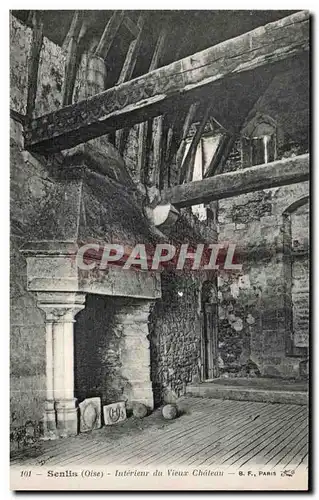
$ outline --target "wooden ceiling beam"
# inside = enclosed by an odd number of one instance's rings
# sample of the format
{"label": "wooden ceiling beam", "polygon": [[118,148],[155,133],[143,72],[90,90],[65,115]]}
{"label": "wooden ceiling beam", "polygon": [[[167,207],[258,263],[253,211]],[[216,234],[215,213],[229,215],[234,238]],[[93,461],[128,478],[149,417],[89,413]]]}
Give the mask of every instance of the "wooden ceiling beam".
{"label": "wooden ceiling beam", "polygon": [[216,85],[224,79],[276,63],[297,55],[309,49],[309,12],[302,11],[261,27],[202,51],[107,90],[86,100],[48,114],[31,121],[25,133],[25,147],[42,152],[57,152],[123,127],[128,127],[145,120],[162,114],[169,109],[176,98],[182,95],[194,96],[210,85],[212,94]]}
{"label": "wooden ceiling beam", "polygon": [[213,176],[200,181],[195,181],[180,185],[164,190],[161,194],[163,201],[168,202],[178,208],[186,207],[198,204],[210,202],[231,197],[250,192],[292,184],[305,181],[309,179],[309,154],[306,154],[298,156],[280,160],[270,163],[247,168],[236,171]]}

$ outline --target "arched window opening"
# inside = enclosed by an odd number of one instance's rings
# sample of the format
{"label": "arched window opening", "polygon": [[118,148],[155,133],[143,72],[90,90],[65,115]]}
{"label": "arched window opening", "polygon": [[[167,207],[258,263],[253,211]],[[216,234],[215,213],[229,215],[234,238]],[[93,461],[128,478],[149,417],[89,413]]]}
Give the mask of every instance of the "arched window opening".
{"label": "arched window opening", "polygon": [[242,132],[242,162],[244,167],[245,167],[268,163],[274,161],[277,157],[277,126],[275,121],[271,117],[258,114],[245,126]]}

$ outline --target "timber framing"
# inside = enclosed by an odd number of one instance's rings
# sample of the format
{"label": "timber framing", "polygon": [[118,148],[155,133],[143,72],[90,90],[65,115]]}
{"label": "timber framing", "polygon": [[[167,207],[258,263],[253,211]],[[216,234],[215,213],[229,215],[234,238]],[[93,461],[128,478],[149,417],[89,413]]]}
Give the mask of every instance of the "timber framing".
{"label": "timber framing", "polygon": [[272,188],[307,181],[309,178],[309,154],[305,154],[298,156],[284,159],[265,164],[247,168],[232,172],[221,174],[199,181],[195,181],[176,186],[165,190],[160,193],[163,201],[168,202],[178,208],[186,207],[202,203],[206,203],[264,189]]}
{"label": "timber framing", "polygon": [[30,53],[28,59],[28,79],[27,100],[27,104],[26,115],[30,118],[32,117],[35,105],[36,98],[37,82],[41,49],[43,41],[43,24],[41,11],[30,11],[30,15],[32,16],[31,22],[32,28],[32,37],[31,48]]}
{"label": "timber framing", "polygon": [[187,95],[191,98],[202,89],[210,85],[213,93],[214,86],[225,78],[280,62],[308,50],[309,46],[309,12],[302,11],[266,25],[197,53],[183,59],[107,90],[90,98],[48,114],[31,121],[25,132],[25,148],[44,153],[55,152],[73,147],[78,144],[124,127],[128,127],[164,113],[176,98]]}

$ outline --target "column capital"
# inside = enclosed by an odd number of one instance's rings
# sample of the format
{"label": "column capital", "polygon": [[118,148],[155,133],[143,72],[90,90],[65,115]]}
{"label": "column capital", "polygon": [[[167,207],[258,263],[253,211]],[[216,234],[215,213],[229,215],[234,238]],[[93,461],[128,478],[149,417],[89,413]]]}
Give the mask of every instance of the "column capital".
{"label": "column capital", "polygon": [[37,306],[45,312],[47,322],[73,322],[77,313],[85,307],[85,302],[86,294],[77,292],[37,292]]}

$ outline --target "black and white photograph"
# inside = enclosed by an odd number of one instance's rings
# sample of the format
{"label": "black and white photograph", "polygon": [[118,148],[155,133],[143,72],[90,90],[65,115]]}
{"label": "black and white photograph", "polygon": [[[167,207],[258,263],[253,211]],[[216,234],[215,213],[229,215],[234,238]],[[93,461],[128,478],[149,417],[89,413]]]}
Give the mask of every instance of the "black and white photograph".
{"label": "black and white photograph", "polygon": [[309,487],[309,441],[310,285],[310,163],[311,11],[303,10],[227,10],[197,10],[195,1],[192,9],[114,10],[58,10],[9,10],[10,55],[10,430],[10,490],[195,491],[307,491]]}

